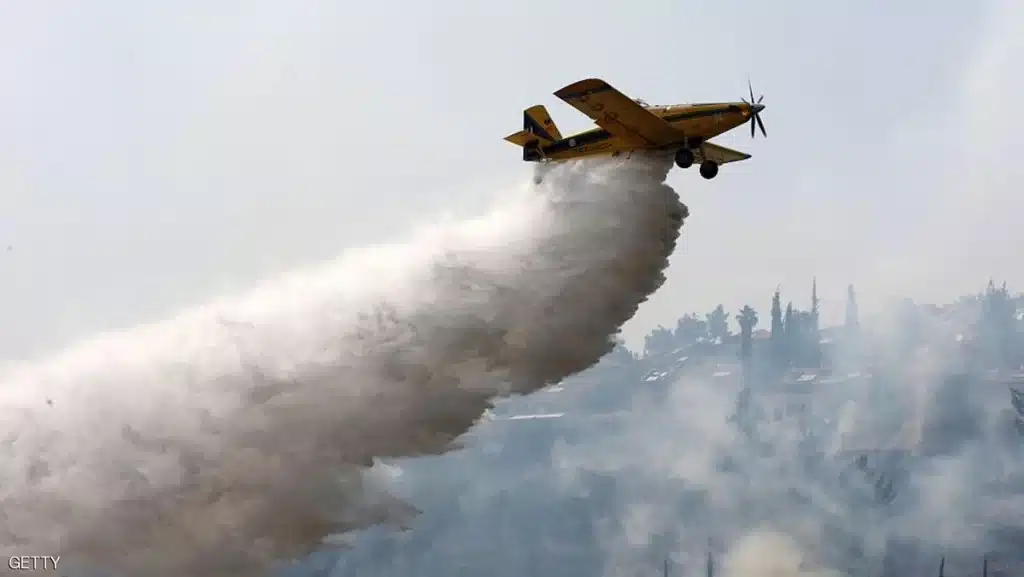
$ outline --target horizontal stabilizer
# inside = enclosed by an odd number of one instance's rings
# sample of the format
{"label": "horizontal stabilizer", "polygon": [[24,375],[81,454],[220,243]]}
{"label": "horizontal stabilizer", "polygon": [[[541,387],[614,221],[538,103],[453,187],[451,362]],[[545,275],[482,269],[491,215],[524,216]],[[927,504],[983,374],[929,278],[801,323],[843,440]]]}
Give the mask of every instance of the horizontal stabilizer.
{"label": "horizontal stabilizer", "polygon": [[704,142],[702,148],[699,160],[709,160],[721,165],[733,162],[745,160],[751,158],[751,155],[708,142]]}
{"label": "horizontal stabilizer", "polygon": [[550,144],[551,141],[548,141],[539,137],[536,134],[523,130],[507,136],[503,139],[516,145],[525,147],[528,143],[531,146],[535,146],[543,144]]}

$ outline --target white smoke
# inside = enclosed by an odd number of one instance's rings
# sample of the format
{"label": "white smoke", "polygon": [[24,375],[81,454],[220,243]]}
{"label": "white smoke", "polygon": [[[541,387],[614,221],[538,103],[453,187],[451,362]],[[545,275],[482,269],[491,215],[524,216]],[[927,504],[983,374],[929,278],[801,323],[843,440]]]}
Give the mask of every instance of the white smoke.
{"label": "white smoke", "polygon": [[547,172],[541,185],[524,188],[482,220],[433,226],[405,244],[353,251],[325,267],[291,274],[242,298],[221,300],[158,324],[96,337],[43,362],[7,368],[0,376],[0,552],[61,554],[63,569],[75,563],[153,577],[254,575],[277,560],[297,557],[317,549],[329,535],[410,514],[407,507],[368,488],[361,472],[376,457],[442,453],[478,419],[492,397],[528,392],[588,367],[611,348],[611,337],[660,284],[686,209],[664,181],[672,162],[668,157],[635,155],[631,160],[607,159],[567,163]]}
{"label": "white smoke", "polygon": [[826,569],[816,569],[809,567],[798,543],[789,536],[768,530],[757,530],[743,536],[732,546],[724,565],[724,574],[728,577],[746,577],[752,575],[764,577],[840,577],[840,573]]}

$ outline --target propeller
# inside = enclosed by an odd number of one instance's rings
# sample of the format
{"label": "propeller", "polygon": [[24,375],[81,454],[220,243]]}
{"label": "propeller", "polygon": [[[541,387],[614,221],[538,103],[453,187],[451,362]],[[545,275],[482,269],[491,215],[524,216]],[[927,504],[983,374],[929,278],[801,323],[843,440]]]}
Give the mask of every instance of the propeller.
{"label": "propeller", "polygon": [[767,138],[767,135],[762,121],[759,114],[765,108],[761,103],[764,97],[763,93],[755,102],[750,80],[748,78],[748,88],[750,96],[750,102],[746,98],[742,98],[742,101],[750,106],[752,111],[752,115],[750,120],[751,130],[751,138],[755,138],[755,124],[760,130],[763,136]]}

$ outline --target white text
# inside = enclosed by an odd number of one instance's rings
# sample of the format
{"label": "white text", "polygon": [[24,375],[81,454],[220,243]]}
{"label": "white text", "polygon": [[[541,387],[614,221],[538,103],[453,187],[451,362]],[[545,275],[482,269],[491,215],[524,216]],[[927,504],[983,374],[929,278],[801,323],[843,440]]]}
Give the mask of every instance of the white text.
{"label": "white text", "polygon": [[45,570],[56,571],[60,560],[60,556],[40,555],[22,555],[18,556],[13,556],[9,557],[8,566],[10,570],[27,571],[41,571]]}

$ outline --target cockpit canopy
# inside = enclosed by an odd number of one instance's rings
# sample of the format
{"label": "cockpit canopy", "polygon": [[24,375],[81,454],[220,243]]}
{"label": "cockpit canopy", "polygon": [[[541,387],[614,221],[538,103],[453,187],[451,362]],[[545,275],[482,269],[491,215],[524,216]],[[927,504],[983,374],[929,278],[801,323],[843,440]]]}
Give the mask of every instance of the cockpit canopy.
{"label": "cockpit canopy", "polygon": [[654,111],[660,111],[685,108],[694,105],[690,104],[683,104],[661,105],[653,105],[639,98],[633,100],[646,109]]}

